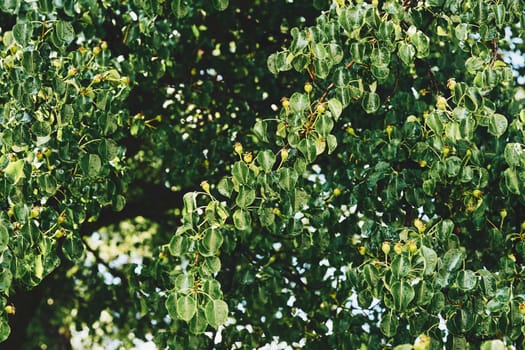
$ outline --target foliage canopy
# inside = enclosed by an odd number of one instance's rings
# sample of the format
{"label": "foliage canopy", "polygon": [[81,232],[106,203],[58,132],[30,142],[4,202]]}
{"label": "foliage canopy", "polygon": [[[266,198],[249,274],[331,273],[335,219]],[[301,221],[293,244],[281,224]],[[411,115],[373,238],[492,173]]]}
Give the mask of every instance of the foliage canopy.
{"label": "foliage canopy", "polygon": [[374,349],[450,349],[523,347],[525,303],[525,125],[523,65],[512,64],[512,57],[522,53],[525,35],[525,7],[522,1],[504,0],[273,1],[95,0],[9,0],[0,2],[0,207],[0,307],[0,338],[12,347],[51,348],[58,338],[70,344],[70,330],[92,327],[87,347],[113,339],[125,347],[152,337],[159,348],[255,348],[275,340],[307,348]]}

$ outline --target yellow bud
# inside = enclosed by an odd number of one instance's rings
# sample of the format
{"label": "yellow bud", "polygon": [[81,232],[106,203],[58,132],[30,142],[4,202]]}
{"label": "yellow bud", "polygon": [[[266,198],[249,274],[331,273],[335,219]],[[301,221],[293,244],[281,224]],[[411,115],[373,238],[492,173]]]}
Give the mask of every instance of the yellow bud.
{"label": "yellow bud", "polygon": [[419,162],[419,166],[422,168],[426,167],[427,166],[427,162],[424,160],[420,160]]}
{"label": "yellow bud", "polygon": [[473,190],[472,195],[477,198],[479,199],[482,198],[483,194],[484,193],[480,190],[478,189],[474,189],[476,190]]}
{"label": "yellow bud", "polygon": [[351,127],[347,127],[346,130],[347,133],[352,136],[356,136],[355,130]]}
{"label": "yellow bud", "polygon": [[71,67],[73,68],[70,68],[67,74],[68,79],[69,78],[77,74],[78,70],[76,67]]}
{"label": "yellow bud", "polygon": [[373,7],[378,7],[379,4],[379,0],[372,0],[372,1],[371,3]]}
{"label": "yellow bud", "polygon": [[525,314],[525,302],[521,302],[519,305],[518,309],[520,314]]}
{"label": "yellow bud", "polygon": [[416,350],[426,350],[428,349],[430,345],[431,339],[428,335],[424,334],[423,334],[419,336],[417,341],[414,344],[413,349]]}
{"label": "yellow bud", "polygon": [[237,153],[239,156],[242,155],[243,151],[243,147],[241,143],[240,142],[236,142],[234,145],[234,149],[235,153]]}
{"label": "yellow bud", "polygon": [[308,94],[312,92],[313,88],[312,84],[308,82],[304,84],[304,91]]}
{"label": "yellow bud", "polygon": [[448,89],[452,91],[452,89],[453,91],[456,85],[456,81],[455,78],[450,78],[449,80],[448,78],[447,85]]}
{"label": "yellow bud", "polygon": [[62,213],[62,215],[61,213],[57,219],[57,223],[60,224],[64,223],[66,221],[66,217],[65,213]]}
{"label": "yellow bud", "polygon": [[106,41],[102,41],[100,45],[100,46],[102,50],[106,50],[108,47],[108,43]]}
{"label": "yellow bud", "polygon": [[418,248],[416,242],[413,240],[409,240],[407,243],[407,247],[409,251],[409,252],[413,254],[417,252]]}
{"label": "yellow bud", "polygon": [[283,162],[288,158],[289,152],[287,148],[283,148],[282,150],[281,148],[281,158]]}
{"label": "yellow bud", "polygon": [[503,221],[507,216],[507,211],[506,209],[502,209],[500,212],[500,216]]}
{"label": "yellow bud", "polygon": [[426,230],[426,224],[421,220],[417,218],[414,221],[414,225],[420,234]]}
{"label": "yellow bud", "polygon": [[447,157],[449,155],[450,151],[450,147],[448,146],[444,146],[443,149],[443,153],[444,157]]}
{"label": "yellow bud", "polygon": [[278,208],[273,208],[272,210],[273,214],[278,215],[282,214],[281,213],[280,209]]}
{"label": "yellow bud", "polygon": [[365,255],[366,253],[366,247],[362,246],[359,246],[358,251],[360,255]]}
{"label": "yellow bud", "polygon": [[440,110],[446,110],[447,105],[447,101],[444,97],[440,96],[437,96],[436,101],[436,107]]}
{"label": "yellow bud", "polygon": [[201,188],[207,193],[209,194],[210,192],[210,186],[208,182],[208,181],[205,180],[200,183]]}
{"label": "yellow bud", "polygon": [[97,84],[101,82],[103,80],[103,76],[100,74],[98,74],[94,76],[93,81],[92,79],[93,84]]}
{"label": "yellow bud", "polygon": [[16,309],[14,305],[6,305],[4,309],[5,312],[10,315],[14,315],[16,313]]}
{"label": "yellow bud", "polygon": [[393,130],[393,126],[391,125],[387,125],[386,128],[386,132],[388,136],[389,139],[391,136],[391,134]]}
{"label": "yellow bud", "polygon": [[251,163],[253,160],[253,156],[251,152],[245,152],[243,156],[243,158],[244,162],[249,163]]}
{"label": "yellow bud", "polygon": [[289,98],[284,98],[281,100],[282,106],[283,108],[288,109],[290,105],[290,103],[288,99]]}
{"label": "yellow bud", "polygon": [[508,254],[508,258],[514,262],[514,263],[516,262],[516,258],[514,254],[513,253],[509,253],[511,254]]}
{"label": "yellow bud", "polygon": [[316,110],[319,114],[320,114],[324,113],[326,109],[324,103],[321,103],[317,105]]}
{"label": "yellow bud", "polygon": [[391,245],[390,242],[386,241],[385,240],[382,244],[381,248],[384,254],[387,255],[388,255],[391,249]]}
{"label": "yellow bud", "polygon": [[399,255],[400,254],[403,252],[404,248],[403,244],[401,242],[397,242],[394,246],[394,252]]}
{"label": "yellow bud", "polygon": [[92,51],[95,56],[99,55],[101,51],[101,48],[99,46],[95,46]]}
{"label": "yellow bud", "polygon": [[335,188],[333,191],[333,195],[336,197],[341,195],[342,191],[340,188]]}

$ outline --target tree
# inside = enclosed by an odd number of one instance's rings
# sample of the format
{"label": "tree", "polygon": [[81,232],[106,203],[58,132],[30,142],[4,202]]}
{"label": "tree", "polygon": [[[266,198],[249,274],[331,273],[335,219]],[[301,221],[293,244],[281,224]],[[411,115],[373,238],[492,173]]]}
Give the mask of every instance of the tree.
{"label": "tree", "polygon": [[71,331],[90,328],[87,347],[114,341],[125,347],[152,337],[159,348],[253,348],[275,341],[303,347],[424,349],[461,348],[505,349],[505,345],[523,346],[525,227],[525,154],[523,66],[508,63],[523,48],[525,9],[522,2],[477,0],[377,1],[209,1],[9,0],[1,3],[0,84],[1,145],[0,286],[2,312],[0,334],[6,348],[71,348]]}

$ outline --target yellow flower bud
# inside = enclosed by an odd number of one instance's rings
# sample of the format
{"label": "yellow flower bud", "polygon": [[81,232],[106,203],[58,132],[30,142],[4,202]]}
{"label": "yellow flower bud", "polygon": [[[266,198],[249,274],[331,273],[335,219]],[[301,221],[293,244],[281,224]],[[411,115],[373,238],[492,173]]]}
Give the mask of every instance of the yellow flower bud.
{"label": "yellow flower bud", "polygon": [[304,91],[308,94],[312,92],[313,88],[312,84],[308,82],[307,81],[304,85]]}
{"label": "yellow flower bud", "polygon": [[253,160],[253,154],[250,152],[245,152],[243,156],[243,160],[247,163],[251,163]]}
{"label": "yellow flower bud", "polygon": [[241,143],[240,142],[236,142],[234,145],[234,149],[235,153],[237,153],[239,156],[242,155],[243,151],[243,147]]}
{"label": "yellow flower bud", "polygon": [[200,183],[201,188],[207,193],[209,194],[210,192],[210,186],[208,182],[208,181],[205,180]]}
{"label": "yellow flower bud", "polygon": [[385,240],[382,244],[381,248],[384,254],[387,255],[388,255],[391,249],[391,245],[390,242],[386,241]]}

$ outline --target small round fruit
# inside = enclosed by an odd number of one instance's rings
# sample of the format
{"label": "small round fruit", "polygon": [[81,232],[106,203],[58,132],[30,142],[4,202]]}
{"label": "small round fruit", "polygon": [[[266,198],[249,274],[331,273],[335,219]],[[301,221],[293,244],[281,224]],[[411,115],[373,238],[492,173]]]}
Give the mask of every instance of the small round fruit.
{"label": "small round fruit", "polygon": [[397,242],[394,246],[394,252],[399,255],[400,254],[402,253],[404,249],[404,245],[400,242]]}
{"label": "small round fruit", "polygon": [[342,191],[340,188],[335,188],[333,191],[333,195],[336,197],[341,195]]}
{"label": "small round fruit", "polygon": [[304,84],[304,91],[308,94],[310,94],[312,92],[313,88],[312,84],[308,82]]}
{"label": "small round fruit", "polygon": [[365,255],[366,253],[366,247],[364,246],[359,246],[358,249],[359,254],[361,255]]}
{"label": "small round fruit", "polygon": [[447,84],[447,88],[452,91],[453,91],[456,85],[456,81],[455,78],[450,78],[449,80],[448,78]]}
{"label": "small round fruit", "polygon": [[391,246],[390,242],[386,241],[385,240],[382,244],[381,248],[383,253],[386,255],[388,255],[391,249]]}
{"label": "small round fruit", "polygon": [[447,100],[443,97],[441,96],[437,96],[436,101],[436,107],[440,110],[446,110],[447,104]]}

